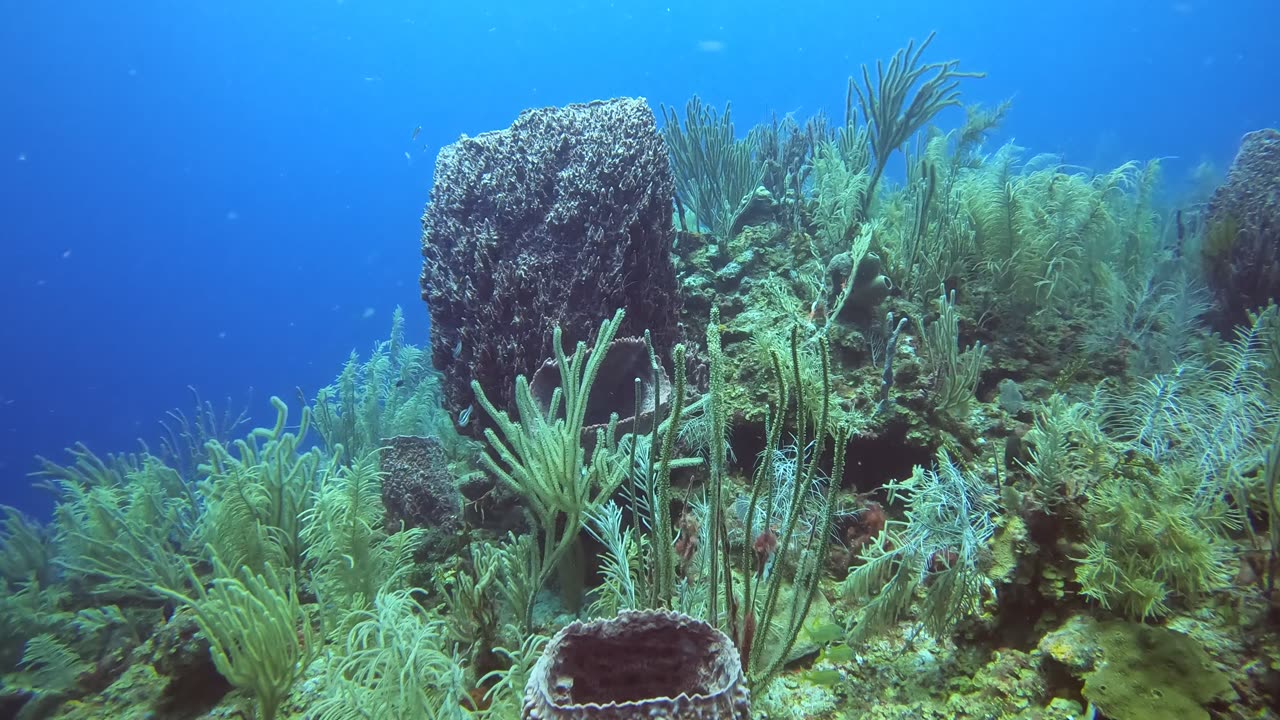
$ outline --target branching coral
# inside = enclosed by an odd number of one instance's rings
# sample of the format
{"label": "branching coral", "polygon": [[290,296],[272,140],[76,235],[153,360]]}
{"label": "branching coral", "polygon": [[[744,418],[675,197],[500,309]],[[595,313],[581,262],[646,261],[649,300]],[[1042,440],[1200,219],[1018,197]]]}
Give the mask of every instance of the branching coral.
{"label": "branching coral", "polygon": [[1106,391],[1098,398],[1104,427],[1119,441],[1130,445],[1158,463],[1187,462],[1194,464],[1202,475],[1195,497],[1211,504],[1230,492],[1237,479],[1249,476],[1260,463],[1270,434],[1280,420],[1268,379],[1274,340],[1270,333],[1270,324],[1280,311],[1272,307],[1253,317],[1250,324],[1237,328],[1235,339],[1187,359],[1168,373],[1141,380],[1130,388]]}
{"label": "branching coral", "polygon": [[[864,217],[891,155],[945,107],[960,105],[958,88],[960,79],[985,77],[985,73],[963,72],[957,70],[958,60],[920,64],[921,57],[934,38],[936,33],[931,33],[917,49],[913,41],[895,53],[886,69],[882,63],[877,62],[877,82],[873,85],[868,67],[862,66],[862,84],[858,85],[852,76],[849,81],[850,97],[855,93],[870,129],[870,141],[875,163],[863,201]],[[930,71],[936,73],[916,88],[917,83]]]}
{"label": "branching coral", "polygon": [[[1177,265],[1160,244],[1152,201],[1160,175],[1159,163],[1127,163],[1105,173],[1067,173],[1056,156],[1040,155],[1022,164],[1022,149],[1008,143],[979,163],[961,170],[955,184],[955,204],[963,208],[974,230],[975,251],[971,261],[983,291],[979,300],[986,315],[1015,316],[1015,308],[1035,308],[1038,313],[1080,314],[1101,311],[1100,322],[1110,320],[1108,328],[1142,335],[1143,323],[1157,323],[1160,316],[1158,305],[1178,299],[1165,284],[1177,280]],[[1109,337],[1100,326],[1097,338]]]}
{"label": "branching coral", "polygon": [[54,535],[57,554],[54,563],[87,580],[92,593],[117,597],[150,593],[152,586],[181,591],[188,584],[185,569],[191,549],[198,505],[185,481],[176,472],[150,455],[134,458],[116,457],[103,461],[83,447],[75,449],[76,464],[64,468],[45,461],[42,475],[50,480],[59,497],[55,512]]}
{"label": "branching coral", "polygon": [[[841,477],[849,432],[845,424],[831,422],[831,372],[828,340],[820,337],[818,345],[820,368],[817,383],[808,382],[802,375],[799,333],[793,326],[790,337],[790,361],[786,366],[776,348],[770,353],[777,391],[767,423],[767,448],[755,471],[745,514],[744,539],[736,566],[742,574],[741,594],[734,589],[733,560],[724,528],[710,538],[712,554],[722,552],[719,561],[724,569],[725,622],[742,653],[744,669],[753,690],[767,686],[786,661],[809,614],[825,565],[836,502],[837,482],[824,481],[818,469],[829,439],[833,447],[831,478]],[[793,418],[797,451],[787,455],[781,440],[788,417]],[[775,462],[794,458],[795,466],[775,469]],[[816,397],[817,417],[810,416],[808,398]],[[713,614],[709,619],[718,626],[723,619]],[[713,597],[722,591],[717,586],[709,589]],[[780,473],[786,483],[778,483]]]}
{"label": "branching coral", "polygon": [[[329,606],[342,612],[368,608],[377,592],[395,582],[412,565],[413,555],[423,538],[423,529],[405,529],[389,534],[384,530],[378,457],[375,451],[323,479],[314,506],[304,513],[302,538],[306,545],[305,555],[311,572],[313,589]],[[333,631],[344,630],[340,622],[333,622]]]}
{"label": "branching coral", "polygon": [[1042,507],[1052,509],[1064,503],[1079,503],[1084,501],[1095,484],[1110,469],[1113,459],[1109,453],[1109,442],[1086,403],[1073,403],[1061,394],[1053,394],[1035,415],[1034,424],[1024,437],[1029,457],[1021,464],[1031,477],[1033,493]]}
{"label": "branching coral", "polygon": [[939,411],[961,419],[966,414],[972,405],[985,357],[985,349],[981,343],[977,343],[961,353],[959,346],[959,322],[955,307],[955,294],[953,290],[949,296],[941,296],[937,302],[939,317],[924,328],[925,342],[937,373],[937,406]]}
{"label": "branching coral", "polygon": [[462,442],[449,415],[441,406],[443,394],[440,374],[431,367],[428,351],[406,343],[404,313],[398,306],[393,313],[389,338],[375,344],[368,360],[361,362],[354,351],[336,381],[317,393],[311,412],[314,427],[323,439],[328,453],[349,463],[359,459],[379,447],[386,438],[402,435],[439,437],[446,449],[453,450]]}
{"label": "branching coral", "polygon": [[7,692],[23,692],[30,693],[37,697],[58,695],[72,688],[77,679],[92,668],[91,663],[85,661],[75,649],[52,634],[44,633],[33,636],[26,644],[21,662],[22,671],[4,676],[4,687]]}
{"label": "branching coral", "polygon": [[[1253,517],[1267,509],[1258,503],[1266,444],[1280,421],[1269,398],[1266,376],[1269,351],[1266,330],[1270,309],[1239,330],[1235,339],[1175,367],[1172,372],[1143,379],[1128,387],[1104,386],[1095,396],[1096,419],[1081,409],[1067,410],[1060,400],[1051,403],[1028,438],[1035,447],[1028,467],[1035,481],[1083,506],[1085,543],[1074,572],[1085,596],[1137,618],[1167,615],[1174,606],[1224,586],[1230,578],[1228,529],[1240,526],[1252,529]],[[1078,490],[1081,478],[1089,480],[1085,493]]]}
{"label": "branching coral", "polygon": [[190,415],[180,410],[170,410],[161,424],[164,433],[160,440],[157,456],[177,471],[180,477],[193,483],[198,475],[198,466],[206,457],[206,444],[211,441],[230,443],[241,427],[249,422],[248,405],[233,413],[231,399],[227,400],[225,408],[219,412],[212,402],[203,399],[195,387],[189,386],[194,402],[194,407]]}
{"label": "branching coral", "polygon": [[194,599],[174,593],[164,593],[173,600],[187,604],[194,610],[201,631],[209,641],[211,654],[219,673],[235,686],[253,694],[257,702],[259,720],[274,720],[282,703],[295,683],[319,653],[322,640],[311,614],[299,601],[295,584],[291,577],[268,564],[260,574],[243,567],[234,574],[214,555],[215,579],[208,590],[196,580],[197,595]]}
{"label": "branching coral", "polygon": [[907,507],[905,520],[889,520],[881,533],[861,553],[862,564],[853,568],[841,587],[845,596],[863,601],[852,629],[853,638],[864,639],[887,628],[906,615],[918,587],[925,589],[918,615],[918,629],[942,638],[961,619],[976,610],[987,581],[979,567],[980,558],[995,529],[993,514],[995,509],[992,489],[975,473],[961,469],[942,450],[935,470],[917,467],[911,478],[885,486],[893,497],[900,497]]}
{"label": "branching coral", "polygon": [[0,506],[0,511],[5,515],[0,521],[0,587],[5,588],[34,580],[48,580],[52,574],[54,550],[45,528],[17,509],[9,506]]}
{"label": "branching coral", "polygon": [[[814,217],[817,227],[817,236],[814,241],[815,254],[822,258],[828,258],[847,249],[856,234],[857,225],[862,219],[863,199],[868,189],[869,177],[864,168],[849,164],[842,155],[839,146],[833,141],[827,141],[818,145],[816,156],[813,162],[813,191],[816,201]],[[852,264],[857,263],[865,251],[865,247]]]}
{"label": "branching coral", "polygon": [[624,317],[621,310],[601,325],[592,353],[580,341],[572,357],[565,356],[560,329],[556,329],[554,347],[562,378],[547,407],[539,407],[524,376],[517,377],[516,398],[519,422],[493,405],[477,381],[471,384],[477,400],[492,419],[497,431],[485,429],[491,452],[482,458],[490,471],[524,497],[544,537],[539,558],[538,587],[570,552],[588,515],[608,499],[627,477],[627,465],[614,461],[616,415],[608,430],[600,430],[590,455],[583,445],[582,433],[589,396],[606,351]]}
{"label": "branching coral", "polygon": [[1192,599],[1223,586],[1231,578],[1227,547],[1222,535],[1226,519],[1225,504],[1220,500],[1209,505],[1196,499],[1198,479],[1193,465],[1167,465],[1162,468],[1135,463],[1105,477],[1095,487],[1087,500],[1088,526],[1084,556],[1078,558],[1075,574],[1084,595],[1139,620],[1168,614],[1171,598]]}
{"label": "branching coral", "polygon": [[468,692],[467,675],[448,646],[446,620],[425,611],[418,601],[420,591],[400,590],[376,595],[371,610],[353,613],[351,630],[339,655],[329,666],[327,695],[314,708],[318,720],[354,720],[372,717],[411,717],[426,720],[461,720],[470,716],[477,705]]}
{"label": "branching coral", "polygon": [[592,515],[588,529],[604,548],[600,571],[603,581],[602,587],[597,590],[597,597],[590,609],[591,615],[599,617],[611,616],[622,610],[638,609],[644,606],[646,597],[642,577],[642,557],[645,548],[647,535],[639,535],[630,527],[623,528],[623,510],[617,503],[611,502],[604,505]]}
{"label": "branching coral", "polygon": [[298,430],[287,432],[288,406],[274,396],[271,401],[278,414],[273,428],[259,428],[229,446],[214,442],[208,444],[209,460],[200,467],[206,478],[201,489],[207,500],[207,510],[202,518],[200,532],[215,554],[232,567],[247,567],[263,573],[267,565],[293,569],[301,568],[304,546],[302,517],[313,505],[322,477],[331,470],[318,448],[304,449],[303,441],[310,427],[310,408],[304,408]]}
{"label": "branching coral", "polygon": [[683,127],[675,109],[663,107],[664,120],[663,137],[671,154],[678,196],[694,213],[699,221],[712,234],[724,242],[745,196],[753,192],[763,179],[765,167],[753,160],[751,142],[736,139],[729,105],[721,115],[695,95],[686,105]]}

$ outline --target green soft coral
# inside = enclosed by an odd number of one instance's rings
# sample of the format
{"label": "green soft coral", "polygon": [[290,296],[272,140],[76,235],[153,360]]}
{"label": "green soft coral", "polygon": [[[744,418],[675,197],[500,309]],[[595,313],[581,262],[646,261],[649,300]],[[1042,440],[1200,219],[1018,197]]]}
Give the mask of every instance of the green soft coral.
{"label": "green soft coral", "polygon": [[215,579],[207,589],[192,576],[197,592],[193,599],[174,593],[165,593],[169,598],[193,608],[200,631],[209,641],[211,654],[217,671],[234,686],[254,695],[258,709],[257,720],[274,720],[293,686],[320,652],[322,637],[316,628],[312,613],[300,602],[296,586],[290,574],[266,565],[260,573],[246,568],[233,572],[214,555]]}
{"label": "green soft coral", "polygon": [[99,458],[80,445],[71,451],[76,460],[71,466],[59,466],[45,460],[41,474],[58,493],[53,529],[56,552],[55,563],[86,582],[91,593],[115,597],[148,594],[153,586],[179,591],[188,584],[185,569],[195,529],[194,504],[190,488],[175,471],[153,456]]}
{"label": "green soft coral", "polygon": [[270,400],[277,413],[276,424],[271,428],[259,428],[228,446],[214,440],[207,444],[209,460],[199,468],[206,477],[201,489],[206,498],[207,510],[201,520],[200,533],[215,554],[232,567],[247,567],[263,573],[268,565],[293,569],[301,568],[305,546],[302,517],[313,505],[321,479],[332,469],[318,448],[303,449],[303,442],[310,427],[310,409],[304,407],[300,424],[296,431],[286,431],[289,407],[276,396]]}
{"label": "green soft coral", "polygon": [[1223,535],[1225,508],[1220,503],[1215,512],[1204,512],[1194,499],[1198,478],[1194,467],[1183,464],[1159,468],[1149,463],[1133,462],[1100,481],[1090,493],[1086,509],[1088,517],[1085,553],[1078,561],[1075,573],[1084,595],[1137,619],[1167,615],[1172,597],[1193,598],[1224,586],[1231,578],[1230,551]]}
{"label": "green soft coral", "polygon": [[[385,510],[381,498],[382,475],[379,469],[379,452],[373,451],[336,472],[326,474],[317,493],[315,505],[303,515],[302,538],[306,545],[305,556],[312,574],[312,586],[325,603],[339,612],[369,608],[377,592],[400,579],[413,564],[413,554],[422,543],[424,530],[415,528],[388,533],[384,527]],[[346,632],[341,622],[334,622],[331,631]]]}
{"label": "green soft coral", "polygon": [[393,313],[389,338],[376,343],[368,359],[362,362],[356,353],[352,353],[336,381],[318,392],[311,409],[314,429],[319,433],[329,454],[342,457],[342,462],[352,462],[379,448],[385,439],[400,435],[437,436],[452,457],[462,454],[461,447],[466,443],[457,432],[449,415],[441,406],[442,392],[439,373],[432,368],[429,352],[406,342],[404,313],[398,306]]}

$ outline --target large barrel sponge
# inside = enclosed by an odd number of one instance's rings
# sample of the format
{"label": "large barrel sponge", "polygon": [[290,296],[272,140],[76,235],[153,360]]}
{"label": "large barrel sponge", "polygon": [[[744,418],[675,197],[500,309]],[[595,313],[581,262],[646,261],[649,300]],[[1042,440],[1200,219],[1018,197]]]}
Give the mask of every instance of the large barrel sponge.
{"label": "large barrel sponge", "polygon": [[512,410],[515,376],[532,374],[549,354],[554,326],[560,326],[568,343],[589,339],[593,330],[619,307],[627,310],[622,334],[640,335],[648,328],[662,357],[677,340],[678,293],[671,254],[673,182],[666,147],[656,129],[653,113],[644,99],[618,99],[524,111],[508,129],[464,138],[440,150],[430,200],[423,217],[421,286],[431,315],[432,364],[443,373],[446,405],[455,412],[472,404],[470,381],[476,379],[498,407]]}
{"label": "large barrel sponge", "polygon": [[1246,134],[1226,180],[1213,194],[1208,209],[1208,230],[1202,252],[1209,283],[1217,299],[1219,319],[1224,327],[1246,321],[1245,313],[1280,298],[1280,130],[1264,129]]}

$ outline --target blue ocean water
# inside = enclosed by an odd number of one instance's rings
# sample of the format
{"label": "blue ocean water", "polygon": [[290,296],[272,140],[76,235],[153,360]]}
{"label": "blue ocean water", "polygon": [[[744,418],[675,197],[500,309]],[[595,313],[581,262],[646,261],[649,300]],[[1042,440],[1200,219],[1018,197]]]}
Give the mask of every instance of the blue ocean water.
{"label": "blue ocean water", "polygon": [[454,2],[391,0],[71,2],[6,3],[0,14],[0,309],[0,501],[40,512],[49,502],[27,479],[35,454],[53,456],[78,439],[100,452],[133,449],[137,437],[154,437],[166,409],[189,406],[188,384],[210,399],[253,397],[253,413],[269,418],[268,396],[313,392],[334,378],[347,354],[385,336],[393,306],[405,307],[412,341],[426,341],[427,312],[418,295],[419,217],[428,197],[435,152],[459,136],[506,127],[521,109],[628,94],[679,107],[695,92],[717,106],[732,100],[740,132],[774,113],[843,112],[846,78],[862,64],[888,57],[908,40],[939,31],[926,59],[960,58],[962,69],[987,71],[988,78],[963,85],[965,102],[1014,101],[1002,134],[1037,152],[1060,152],[1068,163],[1104,168],[1132,159],[1162,157],[1174,184],[1204,160],[1224,170],[1243,132],[1280,123],[1280,93],[1275,93],[1280,7],[1273,0],[1022,2],[810,2],[788,6],[751,0],[683,2]]}

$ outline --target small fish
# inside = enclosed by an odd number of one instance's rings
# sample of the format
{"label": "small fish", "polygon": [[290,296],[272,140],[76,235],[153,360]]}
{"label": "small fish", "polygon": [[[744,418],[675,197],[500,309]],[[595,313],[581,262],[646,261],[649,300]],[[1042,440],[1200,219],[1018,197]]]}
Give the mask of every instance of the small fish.
{"label": "small fish", "polygon": [[822,658],[827,662],[838,665],[850,662],[854,656],[854,651],[847,645],[842,643],[832,645],[826,648],[822,654]]}
{"label": "small fish", "polygon": [[416,140],[422,129],[420,125],[413,130],[411,137],[411,142]]}
{"label": "small fish", "polygon": [[811,670],[805,674],[805,678],[815,684],[829,686],[839,683],[842,678],[841,673],[837,670]]}
{"label": "small fish", "polygon": [[409,162],[412,159],[410,153],[407,151],[404,152],[404,156]]}
{"label": "small fish", "polygon": [[1183,220],[1182,210],[1178,209],[1175,214],[1176,232],[1176,241],[1173,246],[1173,257],[1176,259],[1180,258],[1182,253],[1186,231]]}
{"label": "small fish", "polygon": [[829,643],[837,641],[842,641],[845,637],[845,632],[844,628],[837,624],[828,622],[821,624],[809,631],[809,637],[814,643],[823,644]]}
{"label": "small fish", "polygon": [[395,383],[395,388],[400,388],[404,386],[405,385],[405,381],[402,377],[402,379],[398,379]]}
{"label": "small fish", "polygon": [[459,339],[452,349],[452,356],[454,360],[458,359],[462,353],[463,347],[463,343],[462,339]]}
{"label": "small fish", "polygon": [[470,405],[459,413],[457,422],[459,427],[466,428],[471,417],[473,406]]}

